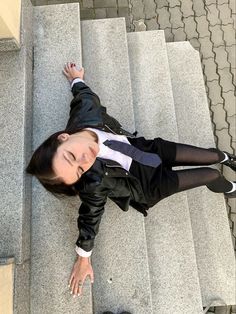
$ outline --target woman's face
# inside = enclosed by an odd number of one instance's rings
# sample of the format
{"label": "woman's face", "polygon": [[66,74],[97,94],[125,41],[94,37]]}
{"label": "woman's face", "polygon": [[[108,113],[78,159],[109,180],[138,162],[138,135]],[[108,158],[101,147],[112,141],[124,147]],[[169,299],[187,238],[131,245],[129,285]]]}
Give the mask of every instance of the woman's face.
{"label": "woman's face", "polygon": [[58,138],[62,143],[57,149],[52,162],[54,171],[57,177],[59,177],[64,183],[69,185],[74,183],[78,181],[83,173],[87,171],[94,163],[97,155],[99,151],[99,147],[97,143],[89,136],[82,132],[70,135],[66,133],[60,134]]}

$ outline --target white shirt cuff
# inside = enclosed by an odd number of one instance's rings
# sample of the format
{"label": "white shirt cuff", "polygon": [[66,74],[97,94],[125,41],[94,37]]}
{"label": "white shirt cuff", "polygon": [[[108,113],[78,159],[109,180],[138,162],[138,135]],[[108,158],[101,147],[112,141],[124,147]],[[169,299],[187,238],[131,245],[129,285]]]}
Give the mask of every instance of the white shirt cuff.
{"label": "white shirt cuff", "polygon": [[80,256],[83,257],[90,257],[92,253],[92,250],[88,252],[77,246],[75,248],[76,253]]}
{"label": "white shirt cuff", "polygon": [[75,83],[81,82],[85,83],[83,82],[85,81],[79,78],[75,78],[71,83],[71,90],[72,88]]}

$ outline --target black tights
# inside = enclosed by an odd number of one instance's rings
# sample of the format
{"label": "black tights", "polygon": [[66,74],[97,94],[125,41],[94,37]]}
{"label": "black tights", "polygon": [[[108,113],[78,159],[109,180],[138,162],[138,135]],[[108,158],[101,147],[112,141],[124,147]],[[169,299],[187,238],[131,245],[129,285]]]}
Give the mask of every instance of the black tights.
{"label": "black tights", "polygon": [[[207,167],[200,167],[198,168],[182,170],[176,170],[175,172],[178,176],[179,185],[177,192],[179,192],[197,187],[206,185],[210,190],[217,193],[228,192],[232,189],[232,183],[228,181],[222,176],[218,170]],[[172,166],[189,166],[210,165],[218,163],[222,161],[225,157],[224,153],[214,148],[208,149],[201,148],[189,145],[181,144],[176,144],[176,157],[174,162],[172,162]]]}

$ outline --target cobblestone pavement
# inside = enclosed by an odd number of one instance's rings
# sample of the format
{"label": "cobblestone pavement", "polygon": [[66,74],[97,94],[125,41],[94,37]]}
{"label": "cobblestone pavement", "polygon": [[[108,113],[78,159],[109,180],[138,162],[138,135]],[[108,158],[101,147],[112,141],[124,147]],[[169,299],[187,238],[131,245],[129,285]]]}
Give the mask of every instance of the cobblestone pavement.
{"label": "cobblestone pavement", "polygon": [[[192,45],[200,53],[205,82],[216,145],[219,149],[236,154],[236,97],[235,93],[236,87],[236,42],[235,38],[236,20],[236,0],[77,0],[81,6],[81,20],[120,17],[126,17],[126,27],[128,32],[161,29],[165,31],[166,42],[188,40]],[[234,199],[227,202],[229,220],[234,246],[236,249],[236,203]],[[38,5],[71,2],[76,2],[76,0],[32,0],[33,4]],[[219,308],[211,309],[214,313],[221,314],[236,313],[236,307],[228,308]],[[229,168],[224,167],[223,172],[227,178],[236,180],[235,175]]]}

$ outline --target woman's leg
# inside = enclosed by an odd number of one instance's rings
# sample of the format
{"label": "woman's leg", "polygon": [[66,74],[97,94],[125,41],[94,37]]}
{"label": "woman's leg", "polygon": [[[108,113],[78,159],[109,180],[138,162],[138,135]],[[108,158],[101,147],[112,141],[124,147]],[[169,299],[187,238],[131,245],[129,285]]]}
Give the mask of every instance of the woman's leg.
{"label": "woman's leg", "polygon": [[227,155],[221,151],[215,148],[206,149],[190,145],[176,143],[176,153],[175,162],[174,160],[173,166],[179,166],[206,165],[210,165],[222,162],[226,157]]}
{"label": "woman's leg", "polygon": [[182,170],[178,170],[174,172],[177,174],[178,180],[178,187],[176,192],[179,192],[201,186],[206,186],[212,191],[218,193],[226,193],[231,192],[234,187],[233,183],[227,180],[222,176],[218,170],[207,167],[203,167],[199,168]]}

